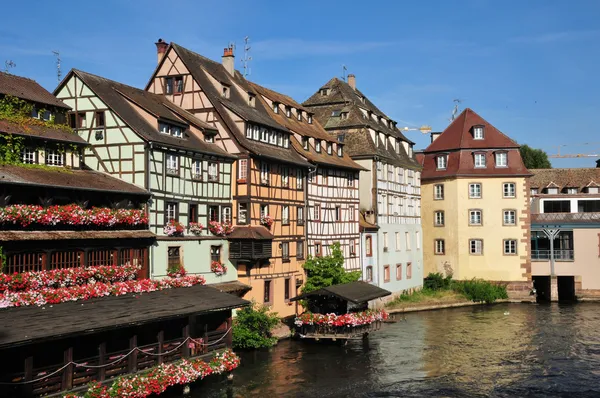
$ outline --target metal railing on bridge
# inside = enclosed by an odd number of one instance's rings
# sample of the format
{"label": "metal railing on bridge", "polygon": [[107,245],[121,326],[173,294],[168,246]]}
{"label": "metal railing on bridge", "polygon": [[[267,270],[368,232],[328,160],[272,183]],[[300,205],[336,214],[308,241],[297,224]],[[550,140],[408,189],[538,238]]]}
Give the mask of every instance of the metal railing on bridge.
{"label": "metal railing on bridge", "polygon": [[[554,252],[554,261],[574,261],[574,250],[569,250],[556,249]],[[531,259],[534,261],[549,261],[551,258],[551,250],[531,250]]]}

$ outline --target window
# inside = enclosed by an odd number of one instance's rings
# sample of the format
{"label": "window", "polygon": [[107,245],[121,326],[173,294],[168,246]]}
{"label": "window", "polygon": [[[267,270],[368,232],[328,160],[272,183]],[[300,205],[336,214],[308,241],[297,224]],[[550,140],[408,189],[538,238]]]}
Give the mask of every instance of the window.
{"label": "window", "polygon": [[321,217],[320,218],[321,210],[321,204],[319,203],[315,203],[313,209],[313,220],[316,221],[320,221]]}
{"label": "window", "polygon": [[366,235],[365,240],[365,253],[367,257],[371,257],[372,255],[372,236],[370,235]]}
{"label": "window", "polygon": [[189,204],[188,207],[188,223],[195,222],[199,221],[198,220],[198,205],[196,204]]}
{"label": "window", "polygon": [[307,119],[309,124],[312,124],[313,122],[313,116],[312,114],[308,114],[308,115]]}
{"label": "window", "polygon": [[439,170],[443,170],[447,168],[447,155],[441,155],[437,157],[437,169]]}
{"label": "window", "polygon": [[390,280],[390,267],[389,265],[385,265],[384,268],[384,282],[389,282]]}
{"label": "window", "polygon": [[445,254],[445,241],[442,239],[436,239],[434,242],[434,253],[437,255],[441,255]]}
{"label": "window", "polygon": [[290,261],[289,250],[289,242],[283,242],[281,243],[282,251],[282,261],[284,262],[288,262]]}
{"label": "window", "polygon": [[421,246],[420,236],[420,232],[418,231],[417,230],[415,234],[416,240],[416,249],[419,250],[420,250]]}
{"label": "window", "polygon": [[95,113],[95,117],[96,127],[100,128],[105,126],[105,112],[103,111],[98,111]]}
{"label": "window", "polygon": [[264,283],[264,298],[263,300],[265,304],[270,304],[271,302],[271,289],[272,281],[270,280],[265,280]]}
{"label": "window", "polygon": [[371,266],[367,266],[366,269],[366,273],[365,278],[366,282],[372,282],[373,280],[373,267]]}
{"label": "window", "polygon": [[472,225],[482,225],[482,211],[480,210],[469,210],[469,224]]}
{"label": "window", "polygon": [[284,299],[286,302],[289,301],[290,297],[291,285],[291,278],[285,278],[284,283]]}
{"label": "window", "polygon": [[248,209],[248,203],[243,203],[239,202],[238,205],[238,224],[245,224],[247,223]]}
{"label": "window", "polygon": [[182,93],[183,91],[183,76],[176,76],[174,79],[174,93]]}
{"label": "window", "polygon": [[256,98],[254,94],[250,93],[248,93],[248,102],[249,106],[254,107],[255,107],[255,98]]}
{"label": "window", "polygon": [[192,165],[192,179],[198,180],[202,180],[202,161],[200,160],[193,160]]}
{"label": "window", "polygon": [[388,234],[387,232],[383,232],[383,251],[386,252],[388,251],[389,244],[388,239]]}
{"label": "window", "polygon": [[282,186],[287,188],[288,186],[289,188],[289,169],[286,167],[282,167],[282,177],[281,175],[282,182]]}
{"label": "window", "polygon": [[411,279],[412,277],[412,263],[410,262],[408,262],[406,267],[406,271],[407,279]]}
{"label": "window", "polygon": [[231,208],[232,207],[226,206],[222,208],[222,222],[225,223],[231,224],[232,223],[232,219]]}
{"label": "window", "polygon": [[343,145],[339,144],[337,144],[337,153],[338,157],[343,157]]}
{"label": "window", "polygon": [[396,264],[396,280],[402,280],[402,264]]}
{"label": "window", "polygon": [[301,169],[297,169],[296,174],[296,187],[298,190],[302,190],[303,188],[303,174]]}
{"label": "window", "polygon": [[273,102],[273,112],[276,114],[280,113],[279,112],[279,103],[277,102]]}
{"label": "window", "polygon": [[434,187],[434,200],[443,200],[444,198],[444,185],[442,184],[436,184]]}
{"label": "window", "polygon": [[506,198],[515,198],[516,196],[516,188],[515,183],[503,183],[503,197]]}
{"label": "window", "polygon": [[321,151],[321,141],[317,139],[315,139],[315,148],[316,152],[320,153]]}
{"label": "window", "polygon": [[36,164],[37,162],[37,152],[35,149],[26,147],[21,151],[21,158],[23,163],[30,164]]}
{"label": "window", "polygon": [[577,211],[580,213],[587,213],[591,212],[596,213],[600,212],[600,200],[579,200],[577,204]]}
{"label": "window", "polygon": [[559,193],[557,187],[549,187],[551,188],[546,188],[546,193],[549,194],[555,195]]}
{"label": "window", "polygon": [[212,246],[210,247],[211,257],[211,261],[214,261],[221,262],[221,246]]}
{"label": "window", "polygon": [[215,221],[219,222],[220,221],[219,212],[219,206],[210,206],[208,207],[209,217],[209,221]]}
{"label": "window", "polygon": [[287,106],[285,108],[286,113],[286,117],[291,117],[292,111],[291,112],[291,107]]}
{"label": "window", "polygon": [[567,194],[577,194],[578,192],[578,188],[567,188],[566,191]]}
{"label": "window", "polygon": [[571,213],[571,202],[568,200],[544,200],[543,205],[544,213]]}
{"label": "window", "polygon": [[171,267],[181,265],[180,248],[181,247],[175,246],[176,247],[170,246],[168,248],[168,266]]}
{"label": "window", "polygon": [[496,167],[507,167],[507,153],[505,152],[500,152],[495,154],[495,159]]}
{"label": "window", "polygon": [[269,185],[269,173],[270,165],[263,161],[260,163],[261,183],[263,185]]}
{"label": "window", "polygon": [[289,207],[288,205],[284,205],[282,208],[282,224],[286,225],[290,223],[289,216]]}
{"label": "window", "polygon": [[68,114],[69,118],[69,126],[73,129],[77,128],[77,115],[74,113],[70,113]]}
{"label": "window", "polygon": [[340,221],[341,219],[341,208],[340,206],[336,206],[334,210],[334,220],[336,221]]}
{"label": "window", "polygon": [[437,226],[444,226],[445,219],[444,215],[444,211],[435,211],[434,214],[434,225]]}
{"label": "window", "polygon": [[328,94],[328,89],[326,88],[322,88],[321,87],[320,92],[322,96],[327,96]]}
{"label": "window", "polygon": [[333,148],[332,143],[327,143],[327,154],[331,155],[333,150]]}
{"label": "window", "polygon": [[299,225],[303,225],[304,223],[304,213],[303,215],[304,208],[300,206],[298,206],[297,209],[297,224]]}
{"label": "window", "polygon": [[409,232],[405,232],[406,250],[411,250],[411,241]]}
{"label": "window", "polygon": [[320,242],[315,242],[315,256],[318,257],[322,256],[322,247]]}
{"label": "window", "polygon": [[350,239],[349,242],[349,252],[350,256],[356,256],[356,244],[355,239]]}
{"label": "window", "polygon": [[208,162],[208,181],[215,182],[219,180],[219,163],[215,162]]}
{"label": "window", "polygon": [[469,185],[469,198],[481,198],[482,196],[482,191],[481,187],[482,187],[480,183],[472,183],[470,184]]}
{"label": "window", "polygon": [[475,140],[483,140],[484,138],[484,127],[482,126],[475,126],[473,129],[473,135]]}
{"label": "window", "polygon": [[[597,187],[587,187],[587,193],[592,194],[598,194],[599,192],[599,188]],[[531,190],[533,191],[533,189]],[[533,192],[531,193],[533,194]]]}
{"label": "window", "polygon": [[537,188],[531,188],[530,193],[532,195],[537,195],[539,193],[539,189]]}
{"label": "window", "polygon": [[183,130],[181,127],[177,126],[171,126],[171,132],[172,136],[179,138],[181,138],[183,134]]}
{"label": "window", "polygon": [[77,122],[78,128],[85,128],[87,127],[86,114],[85,112],[80,112],[77,114],[78,124]]}
{"label": "window", "polygon": [[504,255],[516,255],[517,253],[517,240],[509,239],[507,239],[503,241],[504,247]]}
{"label": "window", "polygon": [[504,210],[503,213],[503,224],[506,225],[516,225],[516,210]]}
{"label": "window", "polygon": [[296,258],[299,259],[303,259],[304,257],[304,241],[297,241],[296,246],[297,244],[296,251]]}
{"label": "window", "polygon": [[229,98],[230,96],[230,90],[229,86],[223,85],[222,88],[222,96],[225,98]]}
{"label": "window", "polygon": [[52,149],[46,149],[46,165],[53,166],[63,166],[64,164],[64,154],[59,152],[58,150]]}
{"label": "window", "polygon": [[283,146],[283,134],[281,133],[277,133],[277,145],[279,146]]}
{"label": "window", "polygon": [[164,219],[165,224],[172,220],[177,220],[178,218],[178,203],[174,202],[165,202],[165,221]]}
{"label": "window", "polygon": [[165,89],[165,93],[168,94],[173,94],[173,77],[165,77],[164,79]]}
{"label": "window", "polygon": [[486,155],[483,153],[478,153],[474,154],[474,164],[475,168],[484,168],[486,167],[486,163],[485,161]]}
{"label": "window", "polygon": [[401,249],[401,236],[399,232],[395,232],[395,247],[396,251],[400,251]]}
{"label": "window", "polygon": [[388,164],[387,167],[388,177],[388,181],[394,181],[394,166],[390,164]]}
{"label": "window", "polygon": [[481,255],[483,252],[483,240],[479,239],[470,239],[469,242],[470,254],[475,255]]}
{"label": "window", "polygon": [[171,154],[166,154],[166,173],[170,175],[179,175],[179,158],[177,155]]}
{"label": "window", "polygon": [[349,221],[355,221],[355,208],[352,204],[349,208],[348,213],[349,211],[349,218],[348,216]]}

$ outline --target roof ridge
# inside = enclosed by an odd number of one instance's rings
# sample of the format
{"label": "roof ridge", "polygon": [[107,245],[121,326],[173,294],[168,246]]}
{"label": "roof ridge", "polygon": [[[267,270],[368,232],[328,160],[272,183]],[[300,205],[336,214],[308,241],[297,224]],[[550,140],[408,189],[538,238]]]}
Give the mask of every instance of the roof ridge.
{"label": "roof ridge", "polygon": [[222,63],[219,62],[202,55],[194,51],[180,45],[174,42],[169,43],[175,48],[176,47],[183,50],[193,54],[195,56],[197,56],[203,59],[216,65],[217,66],[223,67]]}

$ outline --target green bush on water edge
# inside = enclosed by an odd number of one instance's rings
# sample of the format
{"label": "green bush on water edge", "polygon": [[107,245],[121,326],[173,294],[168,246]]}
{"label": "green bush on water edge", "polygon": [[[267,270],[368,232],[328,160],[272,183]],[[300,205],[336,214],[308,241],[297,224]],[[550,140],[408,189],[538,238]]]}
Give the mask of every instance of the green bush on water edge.
{"label": "green bush on water edge", "polygon": [[250,349],[269,348],[276,344],[277,338],[272,336],[272,329],[277,326],[280,320],[276,313],[269,311],[268,307],[256,304],[254,301],[251,305],[236,312],[236,317],[233,321],[232,332],[233,330],[233,347],[236,349]]}

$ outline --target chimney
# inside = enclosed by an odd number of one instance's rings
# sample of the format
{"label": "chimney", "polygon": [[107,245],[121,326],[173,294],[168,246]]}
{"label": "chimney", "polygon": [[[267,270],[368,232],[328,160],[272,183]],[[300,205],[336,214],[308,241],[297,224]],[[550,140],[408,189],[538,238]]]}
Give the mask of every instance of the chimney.
{"label": "chimney", "polygon": [[431,143],[433,143],[442,133],[443,132],[431,132]]}
{"label": "chimney", "polygon": [[364,213],[365,221],[371,224],[375,224],[375,215],[374,211],[370,210],[369,210]]}
{"label": "chimney", "polygon": [[235,75],[234,57],[233,50],[233,46],[229,46],[228,48],[224,48],[224,53],[222,57],[222,64],[229,74],[233,76]]}
{"label": "chimney", "polygon": [[347,77],[348,83],[350,87],[354,90],[356,90],[356,79],[354,74],[349,74]]}
{"label": "chimney", "polygon": [[164,39],[160,38],[159,38],[157,42],[155,43],[157,50],[157,60],[159,64],[166,52],[168,45],[168,43],[162,40]]}

